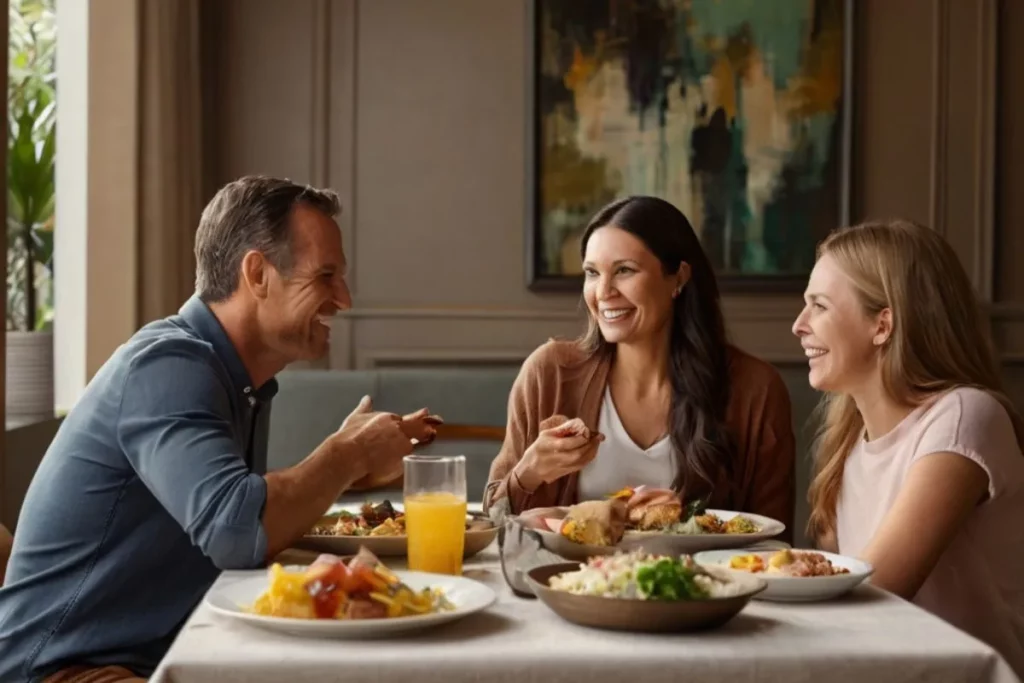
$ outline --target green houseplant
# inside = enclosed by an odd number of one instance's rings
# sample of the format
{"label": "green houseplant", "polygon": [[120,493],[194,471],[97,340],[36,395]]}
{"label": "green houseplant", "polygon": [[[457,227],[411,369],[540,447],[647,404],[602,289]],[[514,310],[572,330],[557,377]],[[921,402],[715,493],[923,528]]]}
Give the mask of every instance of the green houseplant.
{"label": "green houseplant", "polygon": [[55,197],[56,74],[55,69],[56,35],[54,0],[11,0],[9,7],[7,182],[7,417],[16,421],[53,417],[53,356],[52,321],[53,240]]}

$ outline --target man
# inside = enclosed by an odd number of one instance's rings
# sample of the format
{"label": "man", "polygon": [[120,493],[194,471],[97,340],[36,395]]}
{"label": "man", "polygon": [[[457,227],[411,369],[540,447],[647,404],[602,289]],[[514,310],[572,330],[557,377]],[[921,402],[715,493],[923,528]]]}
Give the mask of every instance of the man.
{"label": "man", "polygon": [[265,462],[270,401],[278,386],[272,377],[292,361],[322,357],[328,349],[330,317],[350,307],[335,194],[272,178],[247,176],[222,188],[205,209],[194,241],[197,263],[196,293],[176,315],[143,327],[106,362],[63,423],[31,483],[17,527],[5,585],[0,590],[0,680],[109,681],[149,675],[220,570],[260,567],[299,538],[347,487],[373,487],[396,479],[415,439],[428,442],[439,419],[422,410],[405,417],[372,411],[368,397],[313,453],[295,467],[262,475],[253,471],[253,463]]}

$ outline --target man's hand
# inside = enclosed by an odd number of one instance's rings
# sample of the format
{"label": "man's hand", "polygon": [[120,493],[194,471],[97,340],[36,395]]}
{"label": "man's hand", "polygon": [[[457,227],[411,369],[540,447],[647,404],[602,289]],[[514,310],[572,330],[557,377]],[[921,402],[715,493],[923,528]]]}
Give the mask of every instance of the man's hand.
{"label": "man's hand", "polygon": [[403,473],[403,456],[412,452],[412,442],[403,430],[403,419],[396,414],[374,411],[370,397],[365,396],[343,423],[340,428],[331,438],[339,443],[342,451],[347,453],[356,467],[365,469],[366,473],[354,485],[361,487],[372,488],[379,484],[373,482],[391,482]]}
{"label": "man's hand", "polygon": [[[436,427],[444,422],[440,416],[432,414],[425,408],[401,417],[388,413],[375,413],[372,408],[372,400],[365,396],[353,413],[345,420],[339,433],[348,427],[356,425],[360,415],[390,415],[392,420],[396,422],[399,429],[408,442],[408,447],[402,450],[401,456],[409,454],[414,446],[427,444],[433,441],[436,436]],[[365,455],[376,463],[368,466],[368,473],[351,485],[351,490],[365,490],[379,488],[401,480],[405,468],[401,457],[393,460],[371,451]]]}
{"label": "man's hand", "polygon": [[416,439],[416,445],[425,445],[431,443],[436,436],[436,427],[444,423],[441,416],[430,414],[428,408],[423,408],[415,412],[405,415],[402,419],[402,431],[411,439]]}
{"label": "man's hand", "polygon": [[[267,498],[262,521],[267,535],[267,561],[272,558],[309,530],[344,490],[355,487],[375,488],[399,479],[403,472],[403,457],[412,452],[413,442],[405,432],[406,423],[400,415],[374,411],[370,397],[364,397],[335,433],[327,437],[311,455],[293,467],[266,474]],[[420,430],[427,426],[425,411],[418,411],[409,422]],[[429,433],[419,431],[423,436],[430,437]]]}

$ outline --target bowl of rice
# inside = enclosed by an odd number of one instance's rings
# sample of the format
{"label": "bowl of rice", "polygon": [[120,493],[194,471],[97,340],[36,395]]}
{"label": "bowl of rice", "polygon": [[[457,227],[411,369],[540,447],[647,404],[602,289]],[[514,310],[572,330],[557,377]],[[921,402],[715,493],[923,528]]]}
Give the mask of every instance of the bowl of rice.
{"label": "bowl of rice", "polygon": [[765,589],[767,583],[760,577],[740,574],[717,567],[702,567],[688,555],[678,556],[650,555],[641,550],[608,556],[591,557],[586,563],[562,563],[534,568],[527,574],[530,586],[537,598],[563,619],[580,625],[613,630],[640,632],[685,632],[705,630],[722,626],[738,615],[754,596]]}

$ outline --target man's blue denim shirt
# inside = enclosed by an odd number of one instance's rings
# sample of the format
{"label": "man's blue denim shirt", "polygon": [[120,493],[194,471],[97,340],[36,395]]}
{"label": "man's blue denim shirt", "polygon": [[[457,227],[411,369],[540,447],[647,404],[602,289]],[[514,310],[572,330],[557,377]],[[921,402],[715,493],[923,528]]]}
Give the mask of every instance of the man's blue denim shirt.
{"label": "man's blue denim shirt", "polygon": [[120,664],[149,676],[184,622],[222,569],[256,568],[264,562],[267,544],[261,518],[266,499],[265,468],[270,402],[278,387],[275,379],[258,388],[251,387],[247,370],[217,319],[204,303],[194,296],[173,316],[147,325],[116,351],[96,375],[60,427],[29,488],[15,532],[14,550],[0,595],[0,681],[37,680],[70,664]]}

